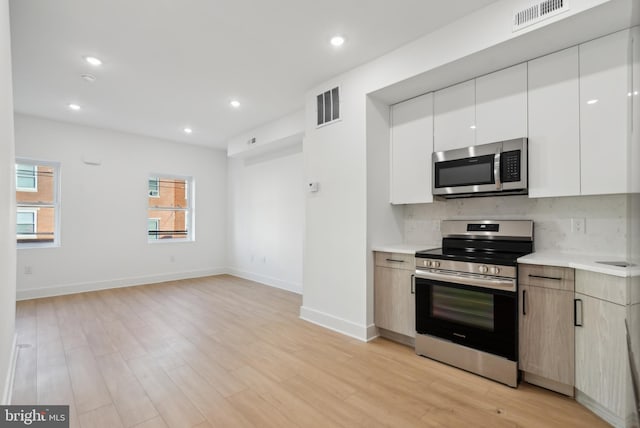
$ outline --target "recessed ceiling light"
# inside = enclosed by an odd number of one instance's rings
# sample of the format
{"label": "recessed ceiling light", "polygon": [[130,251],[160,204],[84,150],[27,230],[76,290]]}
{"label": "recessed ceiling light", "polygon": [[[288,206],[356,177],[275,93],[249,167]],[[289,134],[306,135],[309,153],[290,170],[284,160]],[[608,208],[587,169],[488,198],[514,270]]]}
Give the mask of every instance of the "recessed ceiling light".
{"label": "recessed ceiling light", "polygon": [[90,83],[91,83],[95,82],[96,78],[94,75],[88,74],[82,74],[81,77],[84,80]]}
{"label": "recessed ceiling light", "polygon": [[471,124],[470,129],[475,130],[476,129],[476,125],[472,125]]}
{"label": "recessed ceiling light", "polygon": [[95,57],[91,56],[85,56],[84,58],[86,62],[94,66],[98,66],[102,65],[102,61],[99,59]]}
{"label": "recessed ceiling light", "polygon": [[588,100],[587,103],[588,105],[592,105],[597,103],[598,101],[598,99],[590,99],[592,100]]}
{"label": "recessed ceiling light", "polygon": [[70,103],[69,105],[68,103],[68,108],[71,110],[75,111],[79,111],[81,109],[80,105],[74,103]]}
{"label": "recessed ceiling light", "polygon": [[231,99],[230,104],[233,108],[239,108],[241,104],[240,103],[238,100],[232,100]]}
{"label": "recessed ceiling light", "polygon": [[345,41],[345,38],[341,36],[337,35],[333,37],[332,37],[330,41],[330,42],[333,46],[338,47],[343,45]]}
{"label": "recessed ceiling light", "polygon": [[185,126],[184,131],[186,134],[190,134],[194,131],[191,128],[187,127],[186,128]]}

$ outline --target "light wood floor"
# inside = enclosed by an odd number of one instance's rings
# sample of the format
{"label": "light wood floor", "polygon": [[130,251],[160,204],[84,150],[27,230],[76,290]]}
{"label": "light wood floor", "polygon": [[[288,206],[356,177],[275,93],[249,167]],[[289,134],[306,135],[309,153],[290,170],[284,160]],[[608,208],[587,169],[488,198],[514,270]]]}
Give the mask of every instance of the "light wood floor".
{"label": "light wood floor", "polygon": [[366,344],[302,321],[298,317],[301,298],[297,295],[227,275],[20,302],[17,306],[17,327],[20,346],[13,398],[13,404],[71,404],[71,427],[201,427],[419,427],[567,427],[608,426],[572,400],[523,383],[517,390],[415,355],[412,349],[381,339]]}

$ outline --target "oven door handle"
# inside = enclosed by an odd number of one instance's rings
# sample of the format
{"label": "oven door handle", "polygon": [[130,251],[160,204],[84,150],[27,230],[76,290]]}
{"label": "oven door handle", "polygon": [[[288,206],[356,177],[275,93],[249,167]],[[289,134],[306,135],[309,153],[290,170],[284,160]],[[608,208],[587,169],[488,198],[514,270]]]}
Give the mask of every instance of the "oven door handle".
{"label": "oven door handle", "polygon": [[474,286],[507,291],[516,291],[516,280],[514,279],[492,277],[488,278],[475,275],[459,274],[461,273],[453,274],[440,272],[417,270],[415,274],[417,278],[437,280],[444,282]]}

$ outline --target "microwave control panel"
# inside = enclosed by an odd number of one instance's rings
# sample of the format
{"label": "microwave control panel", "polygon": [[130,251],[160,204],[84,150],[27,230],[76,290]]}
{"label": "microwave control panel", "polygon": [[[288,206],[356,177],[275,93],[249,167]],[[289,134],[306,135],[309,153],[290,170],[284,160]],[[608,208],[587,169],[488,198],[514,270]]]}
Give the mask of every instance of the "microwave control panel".
{"label": "microwave control panel", "polygon": [[520,176],[521,150],[514,150],[512,151],[506,151],[501,154],[501,182],[516,182],[520,181]]}

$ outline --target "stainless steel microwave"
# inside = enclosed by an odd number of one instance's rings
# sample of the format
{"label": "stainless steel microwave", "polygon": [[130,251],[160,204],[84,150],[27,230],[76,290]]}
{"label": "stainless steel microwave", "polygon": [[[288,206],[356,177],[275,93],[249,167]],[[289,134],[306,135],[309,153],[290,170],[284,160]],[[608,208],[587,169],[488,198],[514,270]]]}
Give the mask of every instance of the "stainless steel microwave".
{"label": "stainless steel microwave", "polygon": [[433,195],[448,198],[500,195],[523,194],[528,193],[527,148],[528,142],[526,137],[505,141],[440,152],[434,152],[432,156],[433,164]]}

